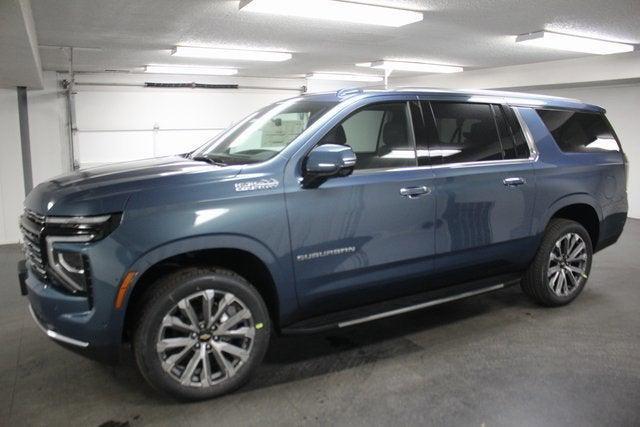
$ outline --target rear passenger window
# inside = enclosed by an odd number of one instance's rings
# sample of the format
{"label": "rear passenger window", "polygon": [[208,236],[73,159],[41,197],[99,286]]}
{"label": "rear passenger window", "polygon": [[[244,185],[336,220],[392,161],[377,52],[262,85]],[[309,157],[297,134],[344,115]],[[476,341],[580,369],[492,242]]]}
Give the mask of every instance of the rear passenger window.
{"label": "rear passenger window", "polygon": [[503,159],[503,152],[490,104],[481,104],[446,102],[431,102],[439,139],[429,146],[431,159],[435,159],[434,163],[438,163],[437,158],[441,158],[441,164],[454,163],[499,160]]}
{"label": "rear passenger window", "polygon": [[396,103],[374,104],[357,111],[325,135],[319,144],[337,144],[350,145],[357,157],[356,170],[394,168],[410,166],[415,166],[417,162],[407,103],[403,102]]}
{"label": "rear passenger window", "polygon": [[563,152],[591,152],[620,151],[619,145],[612,133],[608,123],[602,114],[570,111],[552,110],[541,110],[537,112]]}

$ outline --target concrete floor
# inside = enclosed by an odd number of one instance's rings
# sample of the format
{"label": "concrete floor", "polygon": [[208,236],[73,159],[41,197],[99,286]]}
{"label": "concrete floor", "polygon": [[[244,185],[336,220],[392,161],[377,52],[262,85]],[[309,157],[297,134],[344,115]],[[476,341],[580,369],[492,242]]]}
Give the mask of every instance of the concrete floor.
{"label": "concrete floor", "polygon": [[301,424],[398,425],[640,425],[640,220],[630,220],[620,242],[596,256],[591,278],[585,291],[571,306],[550,310],[531,304],[516,286],[499,292],[349,329],[310,337],[280,338],[274,342],[263,366],[251,382],[233,395],[195,404],[181,404],[155,395],[132,366],[106,367],[66,351],[46,338],[29,317],[25,299],[19,296],[14,264],[21,257],[16,246],[0,246],[0,425],[214,425],[297,425]]}

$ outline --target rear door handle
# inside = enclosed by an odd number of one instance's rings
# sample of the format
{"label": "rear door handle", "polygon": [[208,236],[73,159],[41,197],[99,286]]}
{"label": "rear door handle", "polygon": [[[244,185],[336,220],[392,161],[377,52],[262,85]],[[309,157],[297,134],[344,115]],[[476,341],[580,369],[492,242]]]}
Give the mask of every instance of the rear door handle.
{"label": "rear door handle", "polygon": [[416,187],[409,187],[401,188],[400,191],[401,196],[410,198],[414,198],[419,196],[422,195],[427,195],[431,193],[431,188],[430,188],[426,186],[420,186]]}
{"label": "rear door handle", "polygon": [[509,177],[511,178],[506,178],[503,180],[503,184],[508,187],[523,185],[526,183],[525,179],[520,177]]}

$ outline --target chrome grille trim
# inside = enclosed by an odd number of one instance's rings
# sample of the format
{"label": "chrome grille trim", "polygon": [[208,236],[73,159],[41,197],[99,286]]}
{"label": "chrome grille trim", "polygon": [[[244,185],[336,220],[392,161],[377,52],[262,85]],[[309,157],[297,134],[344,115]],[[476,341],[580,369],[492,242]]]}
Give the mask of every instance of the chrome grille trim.
{"label": "chrome grille trim", "polygon": [[45,217],[27,209],[26,208],[20,222],[20,228],[23,238],[23,248],[28,265],[34,273],[44,280],[47,280],[46,261],[43,257],[42,243],[43,245],[42,234],[45,223]]}

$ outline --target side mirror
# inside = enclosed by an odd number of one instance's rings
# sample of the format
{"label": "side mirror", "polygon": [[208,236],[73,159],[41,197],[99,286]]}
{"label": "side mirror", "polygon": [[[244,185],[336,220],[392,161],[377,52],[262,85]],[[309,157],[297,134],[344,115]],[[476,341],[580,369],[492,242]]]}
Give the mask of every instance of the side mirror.
{"label": "side mirror", "polygon": [[315,147],[308,155],[303,166],[304,172],[303,186],[309,188],[318,186],[328,178],[336,176],[347,176],[351,174],[356,163],[356,156],[351,147],[344,145],[326,144]]}

